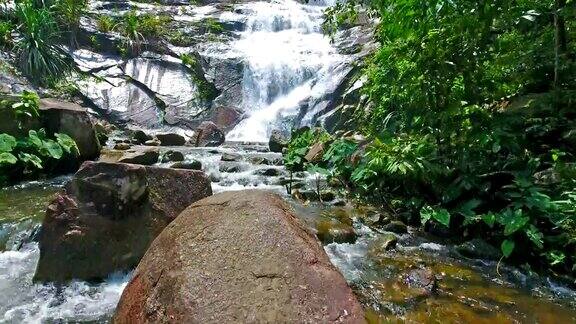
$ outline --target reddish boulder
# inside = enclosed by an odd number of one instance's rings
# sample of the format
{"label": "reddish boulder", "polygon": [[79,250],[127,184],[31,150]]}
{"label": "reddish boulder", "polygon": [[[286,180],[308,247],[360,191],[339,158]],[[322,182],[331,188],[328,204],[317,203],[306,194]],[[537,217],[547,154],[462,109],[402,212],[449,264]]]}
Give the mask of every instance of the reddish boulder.
{"label": "reddish boulder", "polygon": [[216,124],[212,122],[207,121],[203,122],[196,128],[195,133],[193,140],[193,144],[198,147],[214,146],[218,146],[224,143],[225,139],[225,136],[223,132]]}
{"label": "reddish boulder", "polygon": [[319,243],[294,215],[287,204],[276,194],[264,191],[248,190],[237,192],[226,192],[201,200],[188,208],[157,237],[138,266],[131,281],[124,291],[114,317],[114,323],[245,323],[364,323],[363,309],[343,277],[333,265]]}
{"label": "reddish boulder", "polygon": [[40,238],[40,258],[34,280],[39,281],[54,281],[61,282],[76,278],[89,280],[104,278],[112,272],[130,270],[136,266],[152,241],[177,215],[192,203],[212,194],[210,181],[203,172],[179,169],[167,169],[120,163],[86,162],[66,187],[66,191],[58,195],[49,206],[43,223]]}

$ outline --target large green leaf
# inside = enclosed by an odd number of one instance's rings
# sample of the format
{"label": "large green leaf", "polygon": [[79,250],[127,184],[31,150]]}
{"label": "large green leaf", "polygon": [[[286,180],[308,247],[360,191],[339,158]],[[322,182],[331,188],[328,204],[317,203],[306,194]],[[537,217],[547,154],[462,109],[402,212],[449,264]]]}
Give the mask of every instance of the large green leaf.
{"label": "large green leaf", "polygon": [[508,258],[512,253],[515,247],[515,242],[511,240],[506,240],[502,242],[501,246],[501,250],[504,256],[504,257]]}
{"label": "large green leaf", "polygon": [[19,159],[26,164],[31,165],[38,169],[42,169],[43,168],[42,164],[42,160],[36,155],[34,154],[24,153],[20,153],[18,156]]}
{"label": "large green leaf", "polygon": [[63,154],[63,150],[61,146],[56,142],[48,139],[43,142],[43,146],[50,157],[54,158],[55,159],[59,159],[61,158]]}
{"label": "large green leaf", "polygon": [[431,219],[433,219],[437,221],[444,226],[449,227],[451,217],[449,212],[445,209],[441,208],[433,208],[429,206],[426,206],[421,209],[420,213],[421,217],[421,221],[423,225]]}
{"label": "large green leaf", "polygon": [[42,141],[37,131],[33,130],[30,130],[29,133],[29,139],[30,143],[31,143],[39,149],[43,147]]}
{"label": "large green leaf", "polygon": [[2,152],[4,153],[0,153],[0,165],[7,164],[15,164],[17,163],[17,159],[13,154],[6,152]]}
{"label": "large green leaf", "polygon": [[76,142],[71,137],[66,134],[60,133],[56,133],[55,136],[59,145],[68,153],[73,153],[77,155],[79,154],[79,151]]}
{"label": "large green leaf", "polygon": [[16,145],[16,138],[10,135],[6,134],[0,134],[0,152],[11,152]]}
{"label": "large green leaf", "polygon": [[504,235],[508,236],[523,228],[529,221],[529,217],[524,217],[522,210],[518,209],[513,212],[509,210],[505,212],[500,220],[501,224],[505,226],[504,231]]}

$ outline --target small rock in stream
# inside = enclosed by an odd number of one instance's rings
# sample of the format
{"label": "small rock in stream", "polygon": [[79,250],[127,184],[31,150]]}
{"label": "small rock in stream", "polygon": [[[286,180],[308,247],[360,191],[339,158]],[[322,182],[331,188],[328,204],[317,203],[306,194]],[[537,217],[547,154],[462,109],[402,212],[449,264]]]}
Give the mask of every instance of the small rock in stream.
{"label": "small rock in stream", "polygon": [[119,150],[127,150],[131,148],[131,145],[127,143],[122,142],[120,143],[115,144],[114,149]]}
{"label": "small rock in stream", "polygon": [[202,170],[202,164],[201,162],[196,160],[191,160],[193,161],[182,161],[174,163],[170,166],[171,168],[178,169],[198,170]]}
{"label": "small rock in stream", "polygon": [[383,230],[386,231],[399,234],[404,234],[408,233],[407,227],[403,222],[399,221],[393,221],[383,227]]}
{"label": "small rock in stream", "polygon": [[161,162],[167,163],[165,162],[177,162],[184,161],[185,157],[184,157],[183,153],[176,151],[167,151],[162,157]]}
{"label": "small rock in stream", "polygon": [[491,260],[498,260],[501,254],[499,250],[482,239],[477,238],[466,242],[456,247],[456,250],[465,257],[472,258]]}

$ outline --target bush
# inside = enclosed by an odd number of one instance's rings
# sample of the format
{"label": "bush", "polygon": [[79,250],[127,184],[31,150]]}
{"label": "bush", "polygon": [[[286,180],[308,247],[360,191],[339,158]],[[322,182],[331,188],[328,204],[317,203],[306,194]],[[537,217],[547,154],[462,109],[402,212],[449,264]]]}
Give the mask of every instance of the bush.
{"label": "bush", "polygon": [[[328,11],[326,26],[331,33],[342,23],[353,23],[357,4],[362,3],[380,20],[376,35],[380,46],[365,68],[368,80],[363,90],[371,102],[371,109],[359,109],[356,113],[357,122],[371,142],[354,153],[359,161],[349,160],[351,145],[337,139],[328,150],[328,168],[357,195],[425,227],[434,222],[450,228],[454,234],[479,235],[501,248],[504,257],[564,272],[575,271],[576,217],[574,205],[574,186],[576,179],[576,150],[568,138],[576,125],[575,102],[575,64],[569,53],[574,53],[574,11],[559,7],[555,1],[520,1],[504,0],[495,2],[451,1],[387,1],[354,1],[339,5]],[[567,24],[564,29],[554,22],[554,13]],[[565,39],[555,38],[563,33],[568,35]]]}
{"label": "bush", "polygon": [[20,24],[19,30],[21,37],[16,44],[16,50],[18,61],[20,68],[25,75],[35,82],[41,84],[48,84],[61,77],[69,70],[70,66],[67,60],[65,53],[62,48],[58,43],[60,34],[58,26],[52,13],[46,8],[36,8],[31,1],[17,2],[16,9],[16,15]]}

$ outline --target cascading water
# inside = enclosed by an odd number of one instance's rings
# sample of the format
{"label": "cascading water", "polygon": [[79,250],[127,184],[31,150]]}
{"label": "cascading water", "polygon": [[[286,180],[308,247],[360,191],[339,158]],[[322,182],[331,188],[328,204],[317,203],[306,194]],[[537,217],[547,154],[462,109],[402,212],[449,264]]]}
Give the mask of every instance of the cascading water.
{"label": "cascading water", "polygon": [[329,39],[322,32],[321,24],[323,12],[330,3],[322,2],[313,2],[303,4],[290,0],[279,0],[270,2],[258,2],[246,5],[251,14],[248,18],[246,30],[242,34],[241,39],[234,44],[234,49],[242,54],[245,64],[242,86],[244,110],[247,114],[247,118],[240,122],[226,137],[231,140],[252,141],[266,141],[272,129],[281,127],[281,123],[299,114],[300,110],[307,107],[307,100],[325,93],[326,84],[331,80],[331,70],[345,59],[336,52]]}

